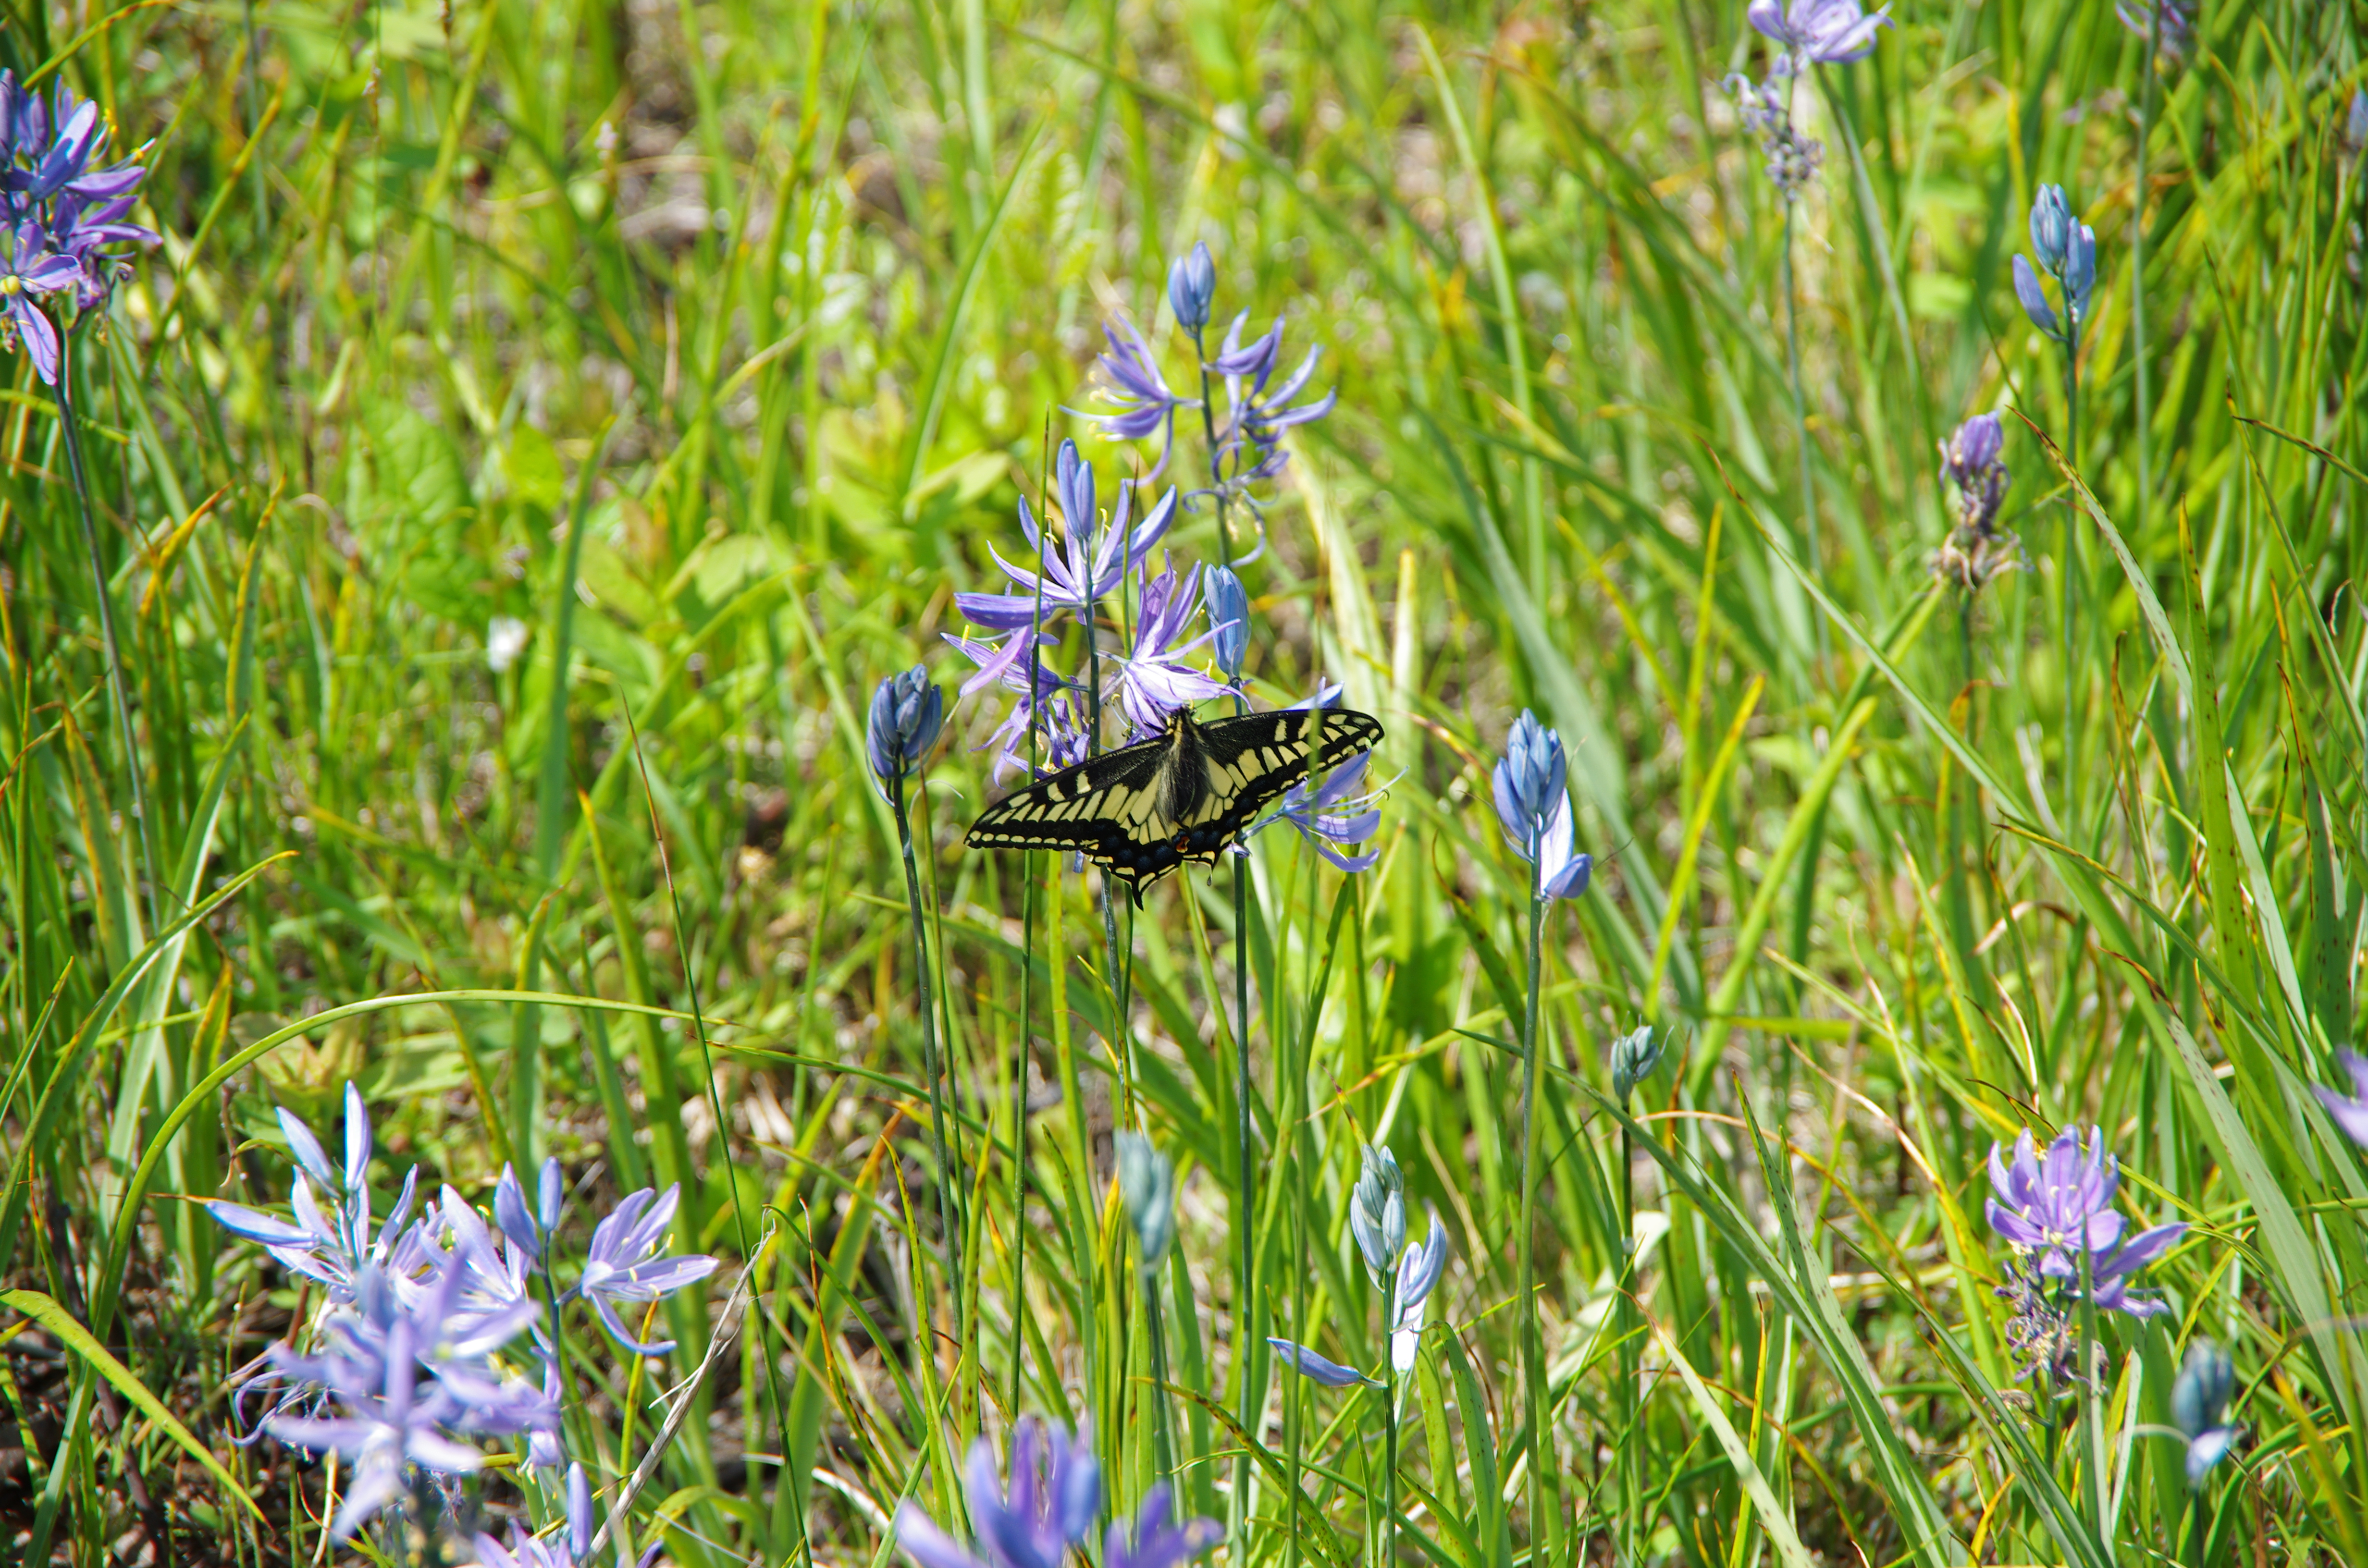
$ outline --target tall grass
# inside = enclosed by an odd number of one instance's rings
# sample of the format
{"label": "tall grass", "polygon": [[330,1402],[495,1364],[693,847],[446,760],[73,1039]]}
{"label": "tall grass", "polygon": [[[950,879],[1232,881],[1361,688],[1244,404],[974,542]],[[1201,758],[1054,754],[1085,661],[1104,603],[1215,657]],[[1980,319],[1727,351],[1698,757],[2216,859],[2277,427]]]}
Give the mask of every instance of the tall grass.
{"label": "tall grass", "polygon": [[[71,80],[148,152],[155,253],[70,344],[72,414],[14,358],[1,479],[0,1075],[8,1545],[73,1562],[327,1562],[321,1464],[244,1432],[232,1377],[318,1303],[192,1201],[274,1202],[287,1176],[276,1106],[327,1127],[350,1080],[378,1118],[385,1191],[410,1164],[476,1198],[507,1162],[558,1156],[581,1203],[680,1181],[677,1246],[723,1256],[711,1294],[661,1308],[665,1365],[575,1357],[570,1434],[624,1533],[687,1564],[884,1562],[900,1501],[962,1530],[962,1453],[1028,1412],[1092,1427],[1118,1517],[1167,1470],[1233,1563],[1539,1563],[2368,1562],[2368,1167],[2310,1093],[2352,1040],[2368,848],[2362,151],[2345,137],[2368,18],[2356,5],[2202,0],[2186,51],[2078,0],[1903,1],[1874,54],[1796,96],[1826,167],[1790,220],[1715,81],[1765,59],[1736,3],[1543,7],[480,3],[337,6],[12,10],[0,62]],[[1128,313],[1182,363],[1161,287],[1195,239],[1217,255],[1219,311],[1285,312],[1341,405],[1300,436],[1249,583],[1261,702],[1335,680],[1388,727],[1381,861],[1354,877],[1267,833],[1241,869],[1177,876],[1109,926],[1093,876],[961,844],[992,790],[977,700],[893,808],[864,767],[871,685],[943,649],[1064,432],[1109,472],[1137,462],[1078,420],[1101,319]],[[2121,1157],[2131,1215],[2193,1226],[2146,1280],[2175,1310],[2103,1323],[2090,1428],[2018,1365],[1982,1164],[1993,1143],[2094,1122]],[[1364,1143],[1385,1143],[1453,1239],[1414,1369],[1384,1396],[1290,1380],[1266,1333],[1376,1369],[1388,1328],[1346,1223]],[[1488,766],[1524,706],[1561,732],[1594,889],[1531,935],[1530,876],[1488,811]],[[1932,454],[1964,415],[2007,409],[2008,514],[2029,566],[1969,597],[1928,569],[1953,515]],[[2039,183],[2063,184],[2101,249],[2076,379],[2017,308],[2007,270]],[[2191,1496],[2169,1397],[2186,1346],[2208,1336],[2235,1352],[2237,1449]],[[1127,1129],[1177,1161],[1178,1238],[1158,1268],[1133,1270],[1110,1139]],[[1604,1052],[1645,1019],[1681,1043],[1623,1109]],[[473,1495],[547,1522],[551,1486],[505,1469]],[[1178,551],[1240,561],[1209,506],[1182,519]],[[528,629],[515,660],[488,661],[495,617]]]}

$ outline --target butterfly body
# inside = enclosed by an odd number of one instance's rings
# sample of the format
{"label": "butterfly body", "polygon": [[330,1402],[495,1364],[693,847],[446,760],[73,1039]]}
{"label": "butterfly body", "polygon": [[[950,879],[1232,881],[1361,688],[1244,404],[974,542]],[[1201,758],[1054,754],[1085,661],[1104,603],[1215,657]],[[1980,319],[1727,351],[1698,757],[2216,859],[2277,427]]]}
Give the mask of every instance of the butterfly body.
{"label": "butterfly body", "polygon": [[1158,735],[1063,770],[1015,791],[983,812],[967,835],[972,847],[1017,847],[1080,853],[1128,884],[1139,899],[1144,885],[1187,861],[1211,864],[1295,783],[1371,748],[1383,736],[1382,725],[1369,715],[1343,710],[1297,710],[1233,716],[1201,723],[1179,708]]}

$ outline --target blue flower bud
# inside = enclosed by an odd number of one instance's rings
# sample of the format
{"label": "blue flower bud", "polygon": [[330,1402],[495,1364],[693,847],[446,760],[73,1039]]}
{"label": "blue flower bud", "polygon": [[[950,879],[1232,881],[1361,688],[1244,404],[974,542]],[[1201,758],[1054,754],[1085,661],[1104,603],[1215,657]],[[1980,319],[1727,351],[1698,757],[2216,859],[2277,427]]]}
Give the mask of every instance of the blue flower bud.
{"label": "blue flower bud", "polygon": [[1624,1108],[1638,1084],[1651,1077],[1659,1064],[1667,1041],[1666,1032],[1656,1033],[1648,1024],[1615,1040],[1609,1052],[1614,1096]]}
{"label": "blue flower bud", "polygon": [[1506,754],[1494,771],[1494,798],[1501,824],[1519,853],[1526,858],[1531,851],[1533,836],[1541,832],[1565,798],[1566,763],[1559,734],[1538,722],[1533,713],[1526,709],[1508,733]]}
{"label": "blue flower bud", "polygon": [[1403,1176],[1391,1151],[1367,1144],[1360,1151],[1362,1172],[1352,1194],[1351,1231],[1376,1282],[1391,1273],[1405,1247],[1406,1229]]}
{"label": "blue flower bud", "polygon": [[2013,282],[2018,298],[2032,325],[2052,337],[2061,337],[2055,313],[2047,299],[2037,273],[2027,257],[2018,252],[2012,258]]}
{"label": "blue flower bud", "polygon": [[1089,547],[1098,527],[1095,476],[1091,466],[1082,461],[1074,440],[1064,439],[1055,457],[1055,476],[1066,532],[1081,548]]}
{"label": "blue flower bud", "polygon": [[2234,1387],[2233,1359],[2226,1348],[2207,1337],[2192,1344],[2171,1391],[2171,1407],[2174,1422],[2191,1440],[2220,1424],[2220,1418]]}
{"label": "blue flower bud", "polygon": [[1210,318],[1215,279],[1212,258],[1205,244],[1196,243],[1189,255],[1177,260],[1172,266],[1168,284],[1168,298],[1179,325],[1196,335],[1205,327]]}
{"label": "blue flower bud", "polygon": [[1117,1133],[1115,1146],[1118,1182],[1138,1240],[1143,1267],[1147,1270],[1157,1267],[1170,1248],[1175,1234],[1173,1164],[1143,1135],[1130,1131]]}
{"label": "blue flower bud", "polygon": [[2235,1384],[2233,1360],[2226,1348],[2207,1337],[2192,1344],[2173,1385],[2170,1402],[2174,1422],[2188,1440],[2184,1469],[2189,1488],[2200,1491],[2210,1472],[2226,1455],[2239,1432],[2237,1427],[2223,1423],[2223,1414]]}
{"label": "blue flower bud", "polygon": [[2073,219],[2064,191],[2059,185],[2044,184],[2040,187],[2030,213],[2029,225],[2033,252],[2042,268],[2061,277],[2065,271],[2066,250],[2070,238]]}
{"label": "blue flower bud", "polygon": [[2062,275],[2068,315],[2075,324],[2088,316],[2089,300],[2095,278],[2095,237],[2092,228],[2083,223],[2074,226]]}
{"label": "blue flower bud", "polygon": [[1246,591],[1236,574],[1224,566],[1209,567],[1204,579],[1207,604],[1212,628],[1212,649],[1219,667],[1230,683],[1240,681],[1249,637],[1249,606]]}
{"label": "blue flower bud", "polygon": [[2349,108],[2344,136],[2346,146],[2356,154],[2368,146],[2368,89],[2355,90]]}
{"label": "blue flower bud", "polygon": [[2003,432],[2000,418],[1995,413],[1975,415],[1964,422],[1943,448],[1944,466],[1949,478],[1962,488],[1977,483],[1998,460],[2002,449]]}
{"label": "blue flower bud", "polygon": [[908,773],[931,748],[943,724],[942,693],[928,678],[925,667],[916,665],[910,670],[881,681],[869,710],[866,738],[869,761],[875,777],[884,785]]}

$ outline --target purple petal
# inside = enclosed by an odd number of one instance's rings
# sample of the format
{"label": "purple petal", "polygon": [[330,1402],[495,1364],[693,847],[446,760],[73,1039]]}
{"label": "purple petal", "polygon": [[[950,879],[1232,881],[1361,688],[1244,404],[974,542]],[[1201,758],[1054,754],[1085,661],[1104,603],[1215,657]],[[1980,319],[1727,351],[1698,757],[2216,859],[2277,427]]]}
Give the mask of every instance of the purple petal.
{"label": "purple petal", "polygon": [[663,1340],[645,1345],[635,1341],[605,1296],[595,1293],[587,1296],[607,1332],[621,1346],[634,1353],[650,1357],[661,1356],[675,1348],[675,1341]]}
{"label": "purple petal", "polygon": [[256,1210],[222,1200],[210,1200],[204,1206],[217,1221],[235,1235],[270,1246],[311,1247],[320,1240],[314,1233]]}
{"label": "purple petal", "polygon": [[[2347,1098],[2324,1086],[2314,1085],[2314,1092],[2338,1128],[2356,1143],[2368,1147],[2368,1088],[2363,1088],[2362,1097]],[[2362,1058],[2349,1057],[2344,1065],[2356,1073]]]}
{"label": "purple petal", "polygon": [[1334,1362],[1315,1352],[1291,1340],[1270,1335],[1268,1341],[1295,1371],[1324,1386],[1337,1388],[1360,1383],[1381,1386],[1356,1370]]}
{"label": "purple petal", "polygon": [[945,1532],[917,1505],[907,1499],[900,1505],[894,1520],[897,1549],[920,1568],[986,1568],[983,1563]]}
{"label": "purple petal", "polygon": [[306,1124],[286,1107],[278,1108],[277,1118],[290,1149],[291,1156],[302,1170],[324,1188],[330,1191],[338,1191],[343,1185],[317,1139]]}
{"label": "purple petal", "polygon": [[2183,1221],[2176,1221],[2150,1228],[2129,1239],[2100,1270],[2100,1275],[2125,1276],[2153,1262],[2182,1238],[2190,1227]]}

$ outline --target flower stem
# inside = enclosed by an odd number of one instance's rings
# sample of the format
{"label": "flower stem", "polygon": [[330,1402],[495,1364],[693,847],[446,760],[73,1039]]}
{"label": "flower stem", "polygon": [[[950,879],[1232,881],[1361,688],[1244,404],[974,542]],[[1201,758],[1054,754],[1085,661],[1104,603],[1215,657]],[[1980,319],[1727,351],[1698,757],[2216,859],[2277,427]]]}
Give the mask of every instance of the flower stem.
{"label": "flower stem", "polygon": [[1541,1165],[1537,1110],[1541,1063],[1540,1024],[1543,926],[1546,904],[1539,862],[1543,829],[1533,820],[1530,837],[1531,891],[1528,983],[1522,1038],[1523,1090],[1519,1125],[1523,1171],[1516,1254],[1526,1403],[1530,1436],[1530,1534],[1533,1561],[1543,1549],[1552,1501],[1552,1458],[1547,1428],[1546,1369],[1536,1301],[1533,1248],[1536,1199]]}
{"label": "flower stem", "polygon": [[1147,1316],[1146,1325],[1152,1361],[1152,1398],[1155,1418],[1155,1449],[1157,1480],[1174,1481],[1176,1465],[1168,1389],[1169,1379],[1163,1312],[1157,1267],[1145,1263],[1137,1272]]}
{"label": "flower stem", "polygon": [[2085,1494],[2094,1539],[2110,1557],[2111,1551],[2105,1511],[2105,1446],[2103,1403],[2108,1392],[2102,1369],[2098,1364],[2100,1343],[2094,1296],[2093,1256],[2085,1245],[2078,1247],[2080,1267],[2080,1332],[2078,1369],[2083,1398],[2083,1418]]}
{"label": "flower stem", "polygon": [[948,1278],[958,1302],[961,1298],[962,1235],[956,1222],[959,1204],[953,1195],[954,1173],[950,1158],[936,1031],[934,988],[928,965],[925,917],[905,796],[905,775],[901,767],[891,777],[891,801],[898,830],[912,926],[916,978],[919,993],[924,1062],[931,1113],[932,1152],[937,1169],[937,1201],[947,1249]]}
{"label": "flower stem", "polygon": [[[1397,1381],[1392,1341],[1395,1323],[1384,1324],[1384,1388],[1383,1392],[1385,1437],[1384,1503],[1379,1548],[1380,1562],[1385,1565],[1395,1563],[1398,1524],[1398,1437]],[[1391,1298],[1395,1305],[1395,1287]]]}
{"label": "flower stem", "polygon": [[71,327],[60,328],[59,376],[54,387],[61,435],[66,453],[90,569],[100,629],[112,716],[122,745],[145,876],[148,912],[152,931],[161,921],[157,882],[167,872],[155,851],[153,837],[156,827],[147,799],[142,763],[129,709],[120,646],[113,616],[106,570],[101,556],[90,483],[77,430],[71,386],[74,364]]}
{"label": "flower stem", "polygon": [[2157,2],[2151,10],[2135,144],[2131,245],[2131,317],[2136,426],[2135,442],[2138,484],[2135,515],[2134,536],[2145,538],[2151,485],[2151,389],[2147,350],[2145,278],[2146,214],[2148,191],[2148,145],[2156,107],[2163,5]]}
{"label": "flower stem", "polygon": [[[1787,195],[1782,257],[1782,278],[1785,306],[1789,379],[1793,409],[1804,532],[1804,559],[1811,572],[1822,577],[1820,538],[1799,352],[1793,256],[1793,240],[1796,219],[1796,202]],[[1817,616],[1815,620],[1819,664],[1824,664],[1827,652],[1825,619]]]}
{"label": "flower stem", "polygon": [[[1239,1357],[1238,1418],[1245,1430],[1252,1430],[1264,1401],[1260,1380],[1253,1378],[1265,1340],[1255,1294],[1255,1233],[1254,1096],[1250,1062],[1246,858],[1234,855],[1232,868],[1234,947],[1236,1149],[1235,1319]],[[1201,408],[1211,477],[1216,498],[1219,565],[1231,571],[1230,524],[1213,415],[1202,330],[1192,332],[1201,385]],[[1247,1543],[1253,1471],[1247,1449],[1235,1458],[1233,1481],[1232,1535],[1237,1543]],[[1247,701],[1236,687],[1233,699],[1236,715],[1247,711]]]}
{"label": "flower stem", "polygon": [[[2078,736],[2075,661],[2075,621],[2077,607],[2076,534],[2076,503],[2066,495],[2060,525],[2060,613],[2063,664],[2063,713],[2066,808],[2064,820],[2068,832],[2078,821]],[[2066,461],[2077,474],[2080,456],[2078,363],[2079,323],[2067,294],[2066,301],[2065,382],[2067,403]]]}
{"label": "flower stem", "polygon": [[1625,1538],[1627,1561],[1636,1562],[1635,1540],[1641,1529],[1642,1489],[1637,1426],[1638,1372],[1632,1297],[1634,1287],[1630,1269],[1634,1255],[1634,1196],[1633,1191],[1634,1144],[1631,1131],[1622,1127],[1618,1179],[1620,1235],[1618,1267],[1613,1304],[1619,1346],[1620,1392],[1622,1434],[1619,1454],[1622,1529]]}

